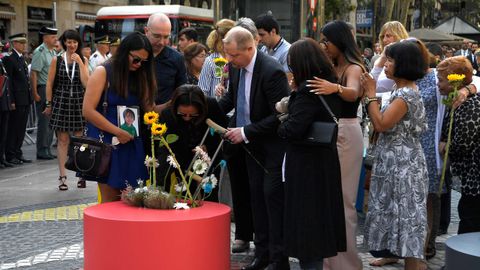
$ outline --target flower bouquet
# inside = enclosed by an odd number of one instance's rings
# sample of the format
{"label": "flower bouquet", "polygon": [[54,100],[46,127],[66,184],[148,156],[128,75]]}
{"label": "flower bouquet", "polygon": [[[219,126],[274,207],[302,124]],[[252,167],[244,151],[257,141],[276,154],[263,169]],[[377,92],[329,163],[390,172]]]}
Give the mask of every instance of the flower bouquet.
{"label": "flower bouquet", "polygon": [[[195,155],[187,170],[183,171],[170,146],[170,145],[178,140],[178,136],[174,134],[165,135],[168,127],[164,124],[158,123],[159,115],[155,112],[147,112],[144,116],[144,122],[150,127],[151,135],[151,147],[152,157],[146,155],[145,164],[149,171],[150,180],[145,182],[139,178],[137,188],[127,185],[127,187],[122,193],[121,197],[123,201],[130,205],[158,209],[185,209],[200,206],[202,201],[211,194],[212,190],[217,186],[218,182],[214,174],[208,175],[208,173],[212,168],[212,161],[204,149],[198,145],[195,149]],[[171,188],[166,191],[165,182],[161,186],[157,185],[156,173],[159,163],[155,156],[155,145],[156,141],[160,147],[165,147],[169,154],[166,161],[170,164],[165,178],[169,175],[170,169],[175,169],[180,177],[178,183],[174,183],[174,188]],[[190,189],[193,180],[198,182],[197,188],[193,194]],[[216,166],[225,166],[224,160]],[[206,135],[211,132],[207,131]]]}
{"label": "flower bouquet", "polygon": [[[221,57],[217,57],[219,58],[215,58],[213,61],[215,65],[215,70],[214,74],[216,78],[223,78],[225,75],[225,67],[226,67],[228,62],[225,58]],[[228,80],[228,69],[227,67],[226,74]]]}
{"label": "flower bouquet", "polygon": [[442,103],[451,108],[449,117],[450,115],[448,130],[447,140],[445,148],[445,153],[444,157],[441,177],[439,189],[438,194],[440,196],[442,192],[445,179],[447,163],[450,148],[451,140],[451,136],[455,111],[453,104],[454,100],[458,97],[458,87],[462,85],[462,83],[465,78],[465,74],[450,74],[446,77],[454,89],[454,91],[450,92],[447,98],[441,101]]}

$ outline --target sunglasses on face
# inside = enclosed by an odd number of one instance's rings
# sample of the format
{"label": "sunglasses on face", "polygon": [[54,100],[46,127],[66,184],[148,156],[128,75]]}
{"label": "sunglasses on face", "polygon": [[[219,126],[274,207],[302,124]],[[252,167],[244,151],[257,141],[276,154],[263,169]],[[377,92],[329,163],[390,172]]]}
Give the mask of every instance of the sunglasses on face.
{"label": "sunglasses on face", "polygon": [[132,57],[132,63],[134,64],[138,64],[142,62],[146,62],[148,61],[147,59],[143,59],[138,56],[134,55],[131,53],[128,54]]}

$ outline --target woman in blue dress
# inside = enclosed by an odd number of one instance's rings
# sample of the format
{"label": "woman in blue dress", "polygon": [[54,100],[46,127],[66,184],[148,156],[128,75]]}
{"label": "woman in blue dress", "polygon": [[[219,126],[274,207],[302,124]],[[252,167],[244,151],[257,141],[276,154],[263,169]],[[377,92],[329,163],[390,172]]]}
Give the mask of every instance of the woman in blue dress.
{"label": "woman in blue dress", "polygon": [[[154,106],[154,90],[156,86],[153,68],[153,55],[151,45],[145,35],[136,32],[127,36],[121,43],[115,56],[104,64],[96,69],[88,81],[83,106],[83,114],[88,122],[87,133],[88,137],[98,138],[102,129],[104,135],[103,142],[112,143],[112,138],[117,137],[113,140],[119,142],[112,154],[110,173],[105,179],[93,179],[99,182],[99,186],[103,202],[119,200],[121,190],[125,188],[127,183],[135,188],[138,179],[147,180],[148,174],[144,162],[145,154],[141,137],[134,137],[126,131],[120,128],[118,123],[117,106],[138,107],[140,111],[152,111]],[[103,115],[104,91],[106,91],[107,105],[106,115]]]}

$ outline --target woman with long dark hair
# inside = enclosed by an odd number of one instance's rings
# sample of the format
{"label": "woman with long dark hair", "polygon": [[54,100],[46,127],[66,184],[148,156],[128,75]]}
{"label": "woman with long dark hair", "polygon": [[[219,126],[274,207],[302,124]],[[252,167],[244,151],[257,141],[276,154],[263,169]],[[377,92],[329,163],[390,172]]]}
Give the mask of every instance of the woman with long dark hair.
{"label": "woman with long dark hair", "polygon": [[[299,258],[302,269],[323,269],[323,258],[331,257],[346,249],[345,230],[345,221],[342,198],[340,164],[336,144],[327,147],[311,145],[303,143],[309,128],[314,121],[335,122],[328,110],[307,84],[307,80],[315,76],[324,80],[331,82],[337,81],[337,75],[333,69],[330,61],[318,43],[309,38],[304,38],[292,44],[289,50],[288,59],[294,82],[298,87],[290,96],[288,107],[288,116],[278,129],[279,136],[287,140],[287,147],[284,161],[285,197],[285,235],[286,255]],[[336,93],[322,95],[334,115],[340,115],[342,106],[342,100]]]}
{"label": "woman with long dark hair", "polygon": [[[66,183],[67,178],[65,170],[65,165],[70,137],[70,132],[77,136],[81,135],[83,129],[85,125],[85,121],[82,115],[82,106],[85,89],[89,77],[88,66],[88,61],[81,53],[82,41],[78,32],[74,30],[67,30],[60,36],[59,40],[65,52],[58,56],[53,58],[50,67],[46,87],[46,107],[43,114],[51,116],[49,125],[56,133],[58,141],[57,151],[60,176],[59,177],[59,190],[65,191],[69,189]],[[85,188],[85,182],[81,177],[77,184],[77,188]]]}
{"label": "woman with long dark hair", "polygon": [[363,59],[348,24],[342,21],[334,21],[325,25],[322,29],[321,44],[332,61],[338,80],[333,82],[317,78],[309,83],[317,94],[336,94],[342,99],[342,108],[339,123],[338,139],[337,144],[341,167],[343,198],[346,222],[347,244],[347,251],[334,258],[326,259],[326,266],[330,266],[330,269],[353,270],[362,269],[362,264],[356,246],[357,215],[355,206],[363,157],[363,137],[359,120],[357,114],[363,92],[359,83],[360,75],[366,70],[363,65]]}
{"label": "woman with long dark hair", "polygon": [[[102,66],[97,67],[88,82],[83,105],[83,113],[88,122],[88,137],[98,138],[102,130],[104,134],[104,142],[111,143],[114,136],[119,143],[113,151],[109,176],[103,179],[86,179],[98,181],[103,203],[120,199],[120,190],[126,187],[126,182],[133,187],[137,186],[137,179],[147,180],[148,174],[144,162],[145,157],[143,143],[141,137],[133,137],[128,131],[119,128],[117,106],[138,107],[140,112],[151,111],[154,106],[154,91],[156,87],[154,72],[152,47],[146,36],[138,32],[134,32],[123,39],[116,54]],[[104,91],[107,91],[107,113],[103,116]]]}

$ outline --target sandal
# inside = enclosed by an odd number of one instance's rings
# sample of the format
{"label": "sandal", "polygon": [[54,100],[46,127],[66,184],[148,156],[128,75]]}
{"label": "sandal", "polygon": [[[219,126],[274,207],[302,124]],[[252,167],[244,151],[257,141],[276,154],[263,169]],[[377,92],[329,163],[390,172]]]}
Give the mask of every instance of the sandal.
{"label": "sandal", "polygon": [[383,265],[393,264],[398,262],[398,259],[392,258],[378,258],[369,262],[369,265],[372,266],[385,266]]}
{"label": "sandal", "polygon": [[79,178],[78,182],[77,183],[77,188],[86,188],[86,182],[83,178]]}
{"label": "sandal", "polygon": [[58,187],[60,191],[64,191],[68,190],[68,186],[65,183],[65,182],[67,179],[67,177],[65,176],[60,176],[58,180],[60,181],[60,185]]}

